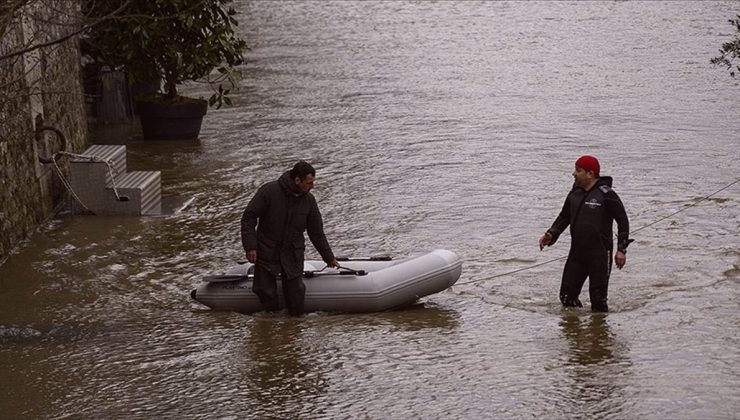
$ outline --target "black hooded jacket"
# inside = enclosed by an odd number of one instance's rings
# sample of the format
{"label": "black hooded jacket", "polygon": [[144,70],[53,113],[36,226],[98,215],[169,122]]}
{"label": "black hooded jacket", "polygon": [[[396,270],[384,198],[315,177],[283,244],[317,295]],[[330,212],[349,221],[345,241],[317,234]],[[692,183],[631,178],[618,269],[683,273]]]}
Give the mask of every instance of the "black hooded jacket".
{"label": "black hooded jacket", "polygon": [[613,221],[616,220],[618,228],[617,248],[625,253],[629,242],[629,221],[623,205],[619,197],[612,189],[612,177],[605,176],[599,178],[594,186],[588,191],[575,185],[566,198],[562,209],[552,226],[548,231],[552,236],[551,244],[555,243],[566,227],[570,226],[572,251],[588,252],[600,250],[609,251],[613,250],[613,233],[612,229]]}
{"label": "black hooded jacket", "polygon": [[276,181],[269,182],[260,187],[245,209],[241,221],[241,235],[244,251],[257,250],[257,264],[262,264],[275,275],[283,271],[288,278],[294,278],[302,275],[303,269],[305,245],[304,232],[307,231],[310,240],[325,262],[334,261],[334,256],[323,230],[323,222],[314,196],[299,189],[291,178],[288,170]]}

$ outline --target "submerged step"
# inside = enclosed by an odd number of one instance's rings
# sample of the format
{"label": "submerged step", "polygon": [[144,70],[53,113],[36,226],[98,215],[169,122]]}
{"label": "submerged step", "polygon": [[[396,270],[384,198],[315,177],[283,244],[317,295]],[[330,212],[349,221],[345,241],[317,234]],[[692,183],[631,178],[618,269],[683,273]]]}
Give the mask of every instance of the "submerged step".
{"label": "submerged step", "polygon": [[74,213],[84,213],[88,210],[99,215],[161,215],[161,173],[157,171],[137,171],[127,172],[126,151],[126,145],[92,145],[83,154],[75,156],[70,160],[70,168],[71,186],[74,193],[71,206]]}
{"label": "submerged step", "polygon": [[[107,190],[111,191],[113,195],[117,192],[116,202],[112,206],[110,210],[116,214],[122,214],[115,211],[124,208],[131,207],[131,211],[124,214],[155,215],[161,214],[161,173],[158,171],[132,171],[116,179],[115,186],[115,191],[113,183],[107,184]],[[128,205],[122,205],[123,202],[128,202]],[[125,196],[127,200],[120,198]]]}
{"label": "submerged step", "polygon": [[127,170],[127,150],[125,145],[92,145],[81,154],[72,158],[71,162],[83,164],[98,164],[107,166],[110,163],[112,171],[107,169],[106,178],[106,182],[110,182],[110,171],[115,175],[125,174]]}

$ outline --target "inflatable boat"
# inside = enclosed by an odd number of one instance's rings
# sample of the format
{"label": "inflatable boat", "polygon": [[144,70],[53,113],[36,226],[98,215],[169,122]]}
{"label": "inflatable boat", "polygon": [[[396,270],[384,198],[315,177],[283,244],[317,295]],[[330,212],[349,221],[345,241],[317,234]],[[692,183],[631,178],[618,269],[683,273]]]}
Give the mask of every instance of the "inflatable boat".
{"label": "inflatable boat", "polygon": [[[357,259],[338,259],[342,269],[329,268],[321,261],[307,260],[304,266],[305,312],[370,312],[383,311],[410,304],[418,299],[447,289],[459,279],[462,269],[462,261],[455,253],[445,250],[437,250],[424,254],[396,260],[388,257]],[[246,262],[222,274],[205,276],[200,284],[191,293],[191,297],[196,301],[212,309],[248,313],[260,312],[262,308],[258,298],[252,291],[253,265]]]}

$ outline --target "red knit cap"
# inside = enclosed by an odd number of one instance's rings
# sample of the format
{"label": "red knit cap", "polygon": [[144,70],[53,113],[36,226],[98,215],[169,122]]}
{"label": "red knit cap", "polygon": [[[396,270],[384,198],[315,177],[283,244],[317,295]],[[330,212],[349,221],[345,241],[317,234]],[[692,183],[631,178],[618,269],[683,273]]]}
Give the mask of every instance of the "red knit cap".
{"label": "red knit cap", "polygon": [[579,167],[587,171],[591,171],[598,176],[600,171],[600,165],[598,159],[592,156],[588,155],[584,155],[577,159],[575,166]]}

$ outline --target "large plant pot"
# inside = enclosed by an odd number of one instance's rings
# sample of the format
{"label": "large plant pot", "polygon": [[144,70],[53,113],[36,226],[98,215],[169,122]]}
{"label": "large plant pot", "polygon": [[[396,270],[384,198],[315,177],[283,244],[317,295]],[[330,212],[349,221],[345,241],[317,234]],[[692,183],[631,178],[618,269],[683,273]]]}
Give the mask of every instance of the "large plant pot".
{"label": "large plant pot", "polygon": [[207,100],[197,100],[194,99],[175,103],[154,102],[140,101],[136,103],[141,122],[144,139],[179,139],[188,140],[197,139],[199,134],[203,116],[207,113],[208,104]]}

